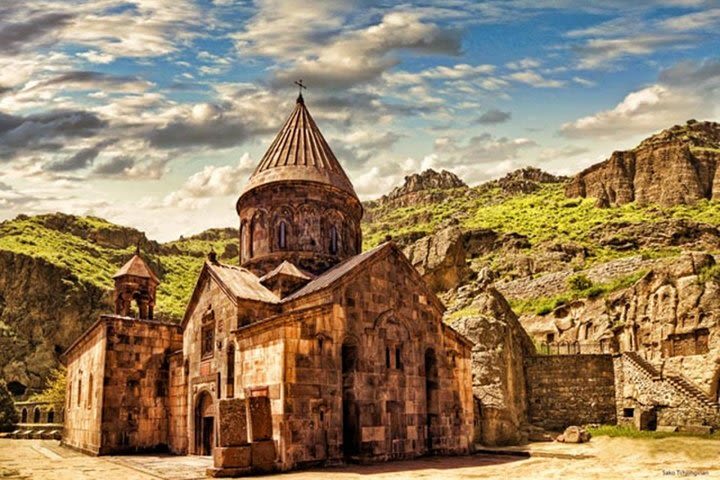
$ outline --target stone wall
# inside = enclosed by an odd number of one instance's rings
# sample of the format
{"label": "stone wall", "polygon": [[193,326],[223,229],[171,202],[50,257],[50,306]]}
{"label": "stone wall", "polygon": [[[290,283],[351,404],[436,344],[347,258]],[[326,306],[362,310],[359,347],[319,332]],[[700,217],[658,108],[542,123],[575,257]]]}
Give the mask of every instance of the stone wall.
{"label": "stone wall", "polygon": [[50,402],[26,401],[19,401],[14,403],[19,416],[17,426],[21,428],[34,426],[43,427],[62,427],[64,420],[63,404],[55,404]]}
{"label": "stone wall", "polygon": [[105,370],[113,375],[105,375],[102,411],[102,454],[168,449],[168,434],[169,363],[166,355],[181,348],[181,339],[178,325],[112,316],[102,316],[107,323]]}
{"label": "stone wall", "polygon": [[615,378],[612,355],[547,355],[526,358],[526,371],[528,386],[529,420],[531,424],[550,430],[561,430],[570,425],[581,425],[591,423],[614,424],[616,420],[615,387]]}
{"label": "stone wall", "polygon": [[290,315],[284,327],[287,344],[285,371],[286,380],[284,425],[287,432],[280,449],[284,468],[321,461],[339,460],[345,457],[366,461],[375,461],[416,457],[430,452],[439,454],[468,453],[472,439],[473,415],[470,345],[451,329],[442,324],[440,305],[422,286],[422,281],[398,250],[389,250],[390,254],[379,258],[339,288],[303,298],[286,308],[299,313]]}
{"label": "stone wall", "polygon": [[[286,259],[306,271],[319,274],[340,261],[360,253],[362,246],[360,223],[362,208],[356,198],[346,193],[320,184],[278,182],[257,188],[243,195],[238,203],[238,213],[240,217],[240,264],[259,275],[266,273]],[[280,223],[285,223],[285,247],[280,246]],[[333,227],[337,235],[334,249],[331,243],[331,231]]]}
{"label": "stone wall", "polygon": [[168,354],[181,348],[181,336],[177,325],[104,314],[65,354],[68,373],[68,386],[66,398],[64,444],[91,454],[103,454],[161,449],[166,449],[168,442],[168,408],[169,374]]}
{"label": "stone wall", "polygon": [[105,359],[106,333],[105,322],[101,319],[84,334],[68,354],[65,360],[67,367],[67,391],[66,396],[63,443],[69,446],[87,453],[96,454],[100,453],[102,444],[101,425],[103,398],[103,379],[105,375]]}
{"label": "stone wall", "polygon": [[171,452],[175,454],[188,454],[188,443],[187,420],[188,411],[187,381],[182,350],[169,355],[169,372],[168,413],[169,417],[168,424],[168,445]]}

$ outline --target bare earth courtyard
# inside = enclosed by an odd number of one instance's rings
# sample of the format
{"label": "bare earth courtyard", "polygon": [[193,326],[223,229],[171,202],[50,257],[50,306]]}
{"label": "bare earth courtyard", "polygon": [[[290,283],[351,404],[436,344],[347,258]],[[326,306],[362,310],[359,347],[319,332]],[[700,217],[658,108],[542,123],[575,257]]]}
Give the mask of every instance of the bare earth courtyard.
{"label": "bare earth courtyard", "polygon": [[[458,479],[526,478],[553,479],[595,478],[600,479],[655,478],[720,478],[720,442],[687,437],[648,440],[641,439],[599,437],[586,444],[536,443],[526,447],[513,447],[503,452],[526,451],[532,454],[530,458],[504,454],[481,454],[457,457],[435,457],[365,466],[354,466],[300,471],[264,477],[297,480],[315,479],[402,478],[425,479],[437,478]],[[125,480],[205,478],[204,471],[211,463],[210,457],[156,455],[89,457],[62,447],[56,441],[0,439],[0,479],[49,479],[58,480],[121,479]]]}

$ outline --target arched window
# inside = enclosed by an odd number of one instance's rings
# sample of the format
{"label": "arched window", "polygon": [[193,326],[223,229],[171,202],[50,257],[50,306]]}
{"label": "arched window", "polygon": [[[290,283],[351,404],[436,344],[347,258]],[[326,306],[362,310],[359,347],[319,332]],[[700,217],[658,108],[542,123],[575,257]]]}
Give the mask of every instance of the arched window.
{"label": "arched window", "polygon": [[338,251],[338,234],[337,229],[335,226],[331,226],[330,231],[330,253],[335,255]]}
{"label": "arched window", "polygon": [[254,222],[251,222],[250,227],[248,243],[248,259],[252,258],[254,254],[254,245],[255,227]]}
{"label": "arched window", "polygon": [[21,418],[21,423],[27,423],[28,413],[27,409],[25,408],[22,409]]}
{"label": "arched window", "polygon": [[77,405],[80,406],[81,402],[82,381],[80,378],[78,381],[77,401]]}
{"label": "arched window", "polygon": [[278,226],[278,244],[280,249],[287,249],[287,225],[285,221],[281,221]]}
{"label": "arched window", "polygon": [[33,415],[33,423],[40,423],[41,412],[39,407],[35,407]]}
{"label": "arched window", "polygon": [[54,423],[54,410],[51,408],[47,413],[47,423]]}

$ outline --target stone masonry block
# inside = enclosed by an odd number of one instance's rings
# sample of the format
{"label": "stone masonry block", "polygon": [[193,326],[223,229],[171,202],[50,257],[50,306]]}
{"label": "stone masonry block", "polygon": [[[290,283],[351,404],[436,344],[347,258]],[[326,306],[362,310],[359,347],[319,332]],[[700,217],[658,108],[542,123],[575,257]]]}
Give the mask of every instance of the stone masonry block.
{"label": "stone masonry block", "polygon": [[218,442],[221,447],[232,447],[246,445],[248,441],[246,401],[245,399],[227,399],[218,401]]}
{"label": "stone masonry block", "polygon": [[251,397],[248,400],[248,408],[251,422],[251,436],[253,442],[272,439],[272,419],[270,401],[269,397],[263,396]]}
{"label": "stone masonry block", "polygon": [[251,445],[251,461],[253,469],[259,472],[269,472],[273,470],[276,457],[275,444],[273,440],[254,441]]}
{"label": "stone masonry block", "polygon": [[213,448],[213,456],[214,466],[217,468],[238,468],[249,467],[251,464],[251,448],[249,444],[244,446],[224,447],[217,447]]}

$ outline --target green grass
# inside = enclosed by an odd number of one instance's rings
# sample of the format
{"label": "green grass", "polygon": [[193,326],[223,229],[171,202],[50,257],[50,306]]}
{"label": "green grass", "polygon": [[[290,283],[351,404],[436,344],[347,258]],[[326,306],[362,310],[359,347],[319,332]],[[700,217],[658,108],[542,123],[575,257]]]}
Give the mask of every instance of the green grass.
{"label": "green grass", "polygon": [[720,430],[709,434],[704,434],[685,432],[666,432],[639,430],[628,426],[610,425],[602,425],[597,427],[588,427],[587,430],[593,436],[623,437],[627,438],[650,439],[657,439],[677,437],[694,437],[715,440],[720,440]]}
{"label": "green grass", "polygon": [[[32,217],[21,216],[13,220],[0,223],[0,249],[40,259],[69,272],[63,280],[69,284],[88,284],[101,289],[110,290],[113,285],[112,276],[133,253],[136,246],[130,244],[124,248],[103,247],[93,240],[96,236],[124,238],[128,233],[137,234],[134,230],[116,225],[94,217],[81,217],[43,215]],[[212,248],[221,255],[228,244],[238,242],[233,229],[213,229],[199,236],[178,240],[161,246],[160,252],[143,254],[161,278],[158,294],[156,310],[159,318],[177,321],[183,314],[206,254]]]}
{"label": "green grass", "polygon": [[712,266],[705,268],[701,270],[698,276],[698,283],[704,283],[710,281],[720,282],[720,263]]}
{"label": "green grass", "polygon": [[367,218],[373,219],[363,223],[366,248],[376,246],[388,234],[396,236],[414,231],[431,232],[447,218],[458,218],[465,229],[482,228],[492,229],[500,233],[517,233],[527,236],[533,246],[544,241],[573,242],[586,247],[599,259],[629,255],[600,245],[590,235],[595,228],[608,224],[628,224],[666,220],[672,218],[684,218],[720,226],[720,202],[703,200],[694,205],[682,205],[666,208],[653,205],[639,206],[633,203],[611,208],[596,208],[594,198],[567,198],[564,194],[564,184],[543,184],[538,191],[528,194],[511,195],[504,193],[498,188],[475,187],[467,191],[452,190],[444,201],[396,209],[378,207],[375,202],[367,208]]}
{"label": "green grass", "polygon": [[[511,300],[510,304],[517,315],[530,314],[541,315],[545,315],[550,313],[557,308],[578,299],[583,299],[594,298],[607,295],[611,293],[632,286],[648,272],[645,270],[640,270],[633,273],[613,280],[609,282],[598,284],[594,284],[587,279],[584,275],[576,275],[568,279],[568,290],[558,295],[547,297],[540,297],[523,300]],[[582,277],[582,281],[576,280]]]}

